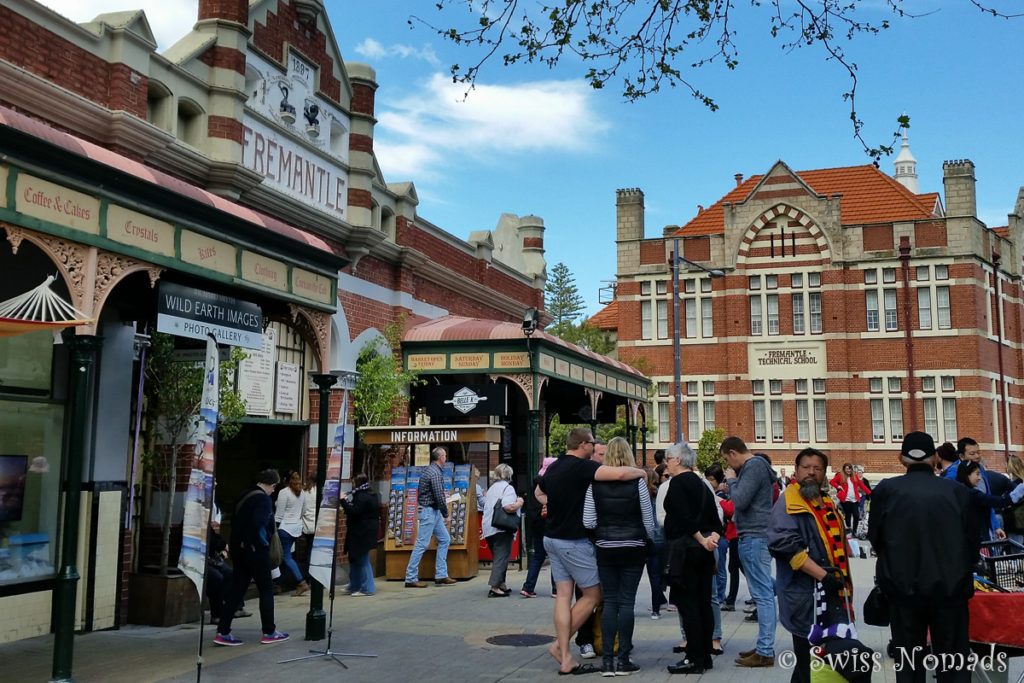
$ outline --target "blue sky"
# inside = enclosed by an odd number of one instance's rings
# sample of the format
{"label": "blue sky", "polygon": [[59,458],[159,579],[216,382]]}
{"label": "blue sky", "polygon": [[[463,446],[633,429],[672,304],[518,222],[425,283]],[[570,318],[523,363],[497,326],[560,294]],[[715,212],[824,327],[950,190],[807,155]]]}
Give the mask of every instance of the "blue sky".
{"label": "blue sky", "polygon": [[[635,186],[645,191],[647,237],[660,236],[663,226],[683,224],[734,187],[734,174],[762,174],[779,158],[797,170],[870,163],[852,134],[848,105],[841,96],[850,86],[844,69],[815,47],[784,53],[768,33],[768,11],[737,2],[733,22],[740,51],[738,68],[732,72],[716,65],[691,73],[692,80],[721,106],[712,113],[679,87],[635,103],[624,103],[615,87],[593,92],[582,80],[584,66],[567,60],[554,70],[534,65],[506,68],[497,60],[486,67],[467,100],[448,75],[449,64],[474,62],[474,54],[441,41],[429,28],[408,19],[414,11],[430,21],[469,24],[474,20],[458,2],[439,15],[427,0],[324,0],[344,60],[369,63],[377,72],[375,151],[387,182],[414,181],[420,197],[419,215],[464,240],[473,230],[494,229],[502,212],[543,217],[548,265],[564,261],[573,273],[590,315],[598,310],[598,287],[615,276],[615,189]],[[976,165],[979,216],[990,226],[1005,225],[1024,177],[1024,136],[1020,120],[1024,107],[1024,64],[1019,49],[1024,20],[986,17],[966,0],[907,0],[904,8],[923,17],[896,19],[881,0],[862,0],[860,9],[866,19],[892,18],[893,27],[877,36],[860,36],[845,49],[858,68],[857,112],[865,123],[864,137],[873,145],[887,141],[903,110],[911,117],[910,144],[917,161],[921,192],[942,191],[942,161],[969,157]],[[88,21],[100,12],[143,8],[163,50],[192,27],[197,0],[45,0],[45,4],[78,21]],[[880,162],[882,171],[892,174],[892,156]],[[992,0],[1009,12],[1016,3]]]}

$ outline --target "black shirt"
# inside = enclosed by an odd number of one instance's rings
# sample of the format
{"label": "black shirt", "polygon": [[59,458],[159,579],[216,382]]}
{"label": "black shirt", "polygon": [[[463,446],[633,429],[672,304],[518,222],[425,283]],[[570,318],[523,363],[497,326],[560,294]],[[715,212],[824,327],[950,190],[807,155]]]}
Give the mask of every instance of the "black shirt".
{"label": "black shirt", "polygon": [[716,531],[721,536],[724,532],[717,510],[717,503],[714,495],[699,475],[691,471],[671,477],[664,503],[666,513],[665,524],[665,538],[670,539],[691,536],[698,531],[706,535]]}
{"label": "black shirt", "polygon": [[549,466],[539,484],[540,488],[548,497],[548,512],[545,535],[552,538],[567,540],[585,539],[589,534],[583,525],[583,510],[587,488],[594,481],[596,472],[601,465],[595,461],[582,459],[566,453]]}

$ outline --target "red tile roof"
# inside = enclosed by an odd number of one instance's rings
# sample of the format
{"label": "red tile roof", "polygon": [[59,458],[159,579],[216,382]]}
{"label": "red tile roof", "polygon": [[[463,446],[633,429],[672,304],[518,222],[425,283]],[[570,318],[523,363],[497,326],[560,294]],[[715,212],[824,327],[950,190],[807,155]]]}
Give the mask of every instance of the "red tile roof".
{"label": "red tile roof", "polygon": [[618,330],[618,318],[617,301],[613,301],[587,320],[588,324],[602,330]]}
{"label": "red tile roof", "polygon": [[1009,226],[997,226],[990,229],[1000,237],[1006,239],[1010,238],[1009,230]]}
{"label": "red tile roof", "polygon": [[[872,165],[864,165],[795,172],[798,177],[815,192],[821,195],[841,194],[841,220],[844,225],[864,224],[933,218],[934,202],[938,197],[937,193],[915,194]],[[749,178],[680,228],[672,236],[695,236],[724,233],[724,202],[737,203],[743,201],[752,193],[764,176],[756,175]]]}

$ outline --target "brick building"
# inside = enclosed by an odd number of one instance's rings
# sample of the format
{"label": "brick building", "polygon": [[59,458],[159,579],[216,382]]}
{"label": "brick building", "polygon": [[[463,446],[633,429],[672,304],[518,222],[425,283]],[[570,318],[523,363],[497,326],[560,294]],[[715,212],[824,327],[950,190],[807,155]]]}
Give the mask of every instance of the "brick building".
{"label": "brick building", "polygon": [[[736,186],[681,227],[667,226],[660,237],[644,235],[644,194],[636,188],[617,191],[617,283],[615,300],[590,320],[617,337],[617,358],[628,363],[645,358],[656,386],[650,420],[657,446],[676,441],[673,341],[673,250],[697,267],[679,260],[679,320],[683,435],[694,446],[705,429],[719,427],[787,465],[800,447],[815,446],[831,454],[835,462],[852,461],[875,473],[899,471],[896,455],[904,433],[922,428],[940,442],[970,435],[981,444],[989,462],[1001,470],[1004,451],[1019,451],[1024,443],[1021,406],[1024,359],[1022,340],[1021,241],[1024,237],[1024,188],[1016,199],[1007,226],[989,228],[976,218],[974,165],[966,160],[943,163],[944,195],[917,192],[916,165],[905,138],[893,178],[869,165],[795,172],[780,160],[763,174],[736,178]],[[715,279],[699,266],[725,274]]]}
{"label": "brick building", "polygon": [[[479,219],[495,226],[460,239],[418,215],[415,185],[383,178],[374,151],[376,76],[370,65],[343,61],[321,0],[200,0],[195,29],[161,52],[142,11],[104,14],[80,26],[32,0],[11,0],[0,7],[0,222],[0,302],[23,292],[56,272],[55,289],[90,320],[69,343],[54,343],[53,330],[0,339],[0,453],[19,453],[11,468],[30,462],[18,515],[0,516],[0,610],[11,617],[0,631],[0,642],[49,633],[59,555],[61,471],[71,454],[82,463],[81,573],[74,629],[103,629],[122,623],[127,610],[129,570],[150,560],[140,557],[138,533],[151,533],[144,523],[181,497],[132,495],[144,479],[132,433],[139,379],[139,340],[158,325],[158,292],[167,283],[260,308],[264,324],[260,362],[238,377],[249,408],[240,436],[218,447],[218,486],[228,504],[260,466],[307,471],[316,460],[318,395],[308,374],[354,372],[360,348],[402,314],[413,324],[451,315],[519,324],[527,307],[544,308],[544,223],[539,217],[504,214]],[[86,401],[74,402],[69,364],[86,372]],[[273,382],[283,363],[291,369],[297,389]],[[342,395],[331,394],[331,419],[336,421]]]}

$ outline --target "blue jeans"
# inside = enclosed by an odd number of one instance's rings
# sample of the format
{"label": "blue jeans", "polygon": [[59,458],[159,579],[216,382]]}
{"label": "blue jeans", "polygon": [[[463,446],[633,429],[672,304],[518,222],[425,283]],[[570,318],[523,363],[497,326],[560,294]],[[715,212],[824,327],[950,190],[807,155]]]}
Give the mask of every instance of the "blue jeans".
{"label": "blue jeans", "polygon": [[601,617],[601,626],[604,657],[604,662],[612,662],[615,637],[619,638],[618,656],[620,661],[626,661],[632,649],[632,640],[634,629],[634,611],[636,595],[645,564],[622,566],[611,566],[597,565],[603,597],[603,609]]}
{"label": "blue jeans", "polygon": [[369,557],[369,551],[361,555],[349,555],[350,567],[350,579],[348,589],[352,592],[361,592],[371,595],[375,593],[375,583]]}
{"label": "blue jeans", "polygon": [[[289,572],[298,584],[306,580],[302,573],[293,557],[292,550],[296,539],[287,532],[278,528],[278,535],[281,542],[283,554],[282,567]],[[284,576],[284,572],[282,572],[282,580]]]}
{"label": "blue jeans", "polygon": [[662,558],[664,544],[656,542],[654,553],[648,556],[646,562],[646,567],[651,590],[651,598],[652,602],[651,607],[652,613],[659,614],[662,606],[667,604],[668,600],[665,596],[661,578]]}
{"label": "blue jeans", "polygon": [[435,580],[448,578],[447,556],[450,540],[450,535],[444,523],[444,517],[438,509],[421,507],[417,511],[417,537],[406,571],[405,583],[412,583],[418,581],[418,572],[420,561],[430,542],[431,536],[437,537],[437,545],[434,576]]}
{"label": "blue jeans", "polygon": [[774,657],[774,640],[777,615],[771,571],[771,558],[765,537],[742,536],[738,540],[739,558],[748,584],[748,588],[756,606],[758,617],[758,636],[756,644],[756,652],[766,657]]}
{"label": "blue jeans", "polygon": [[[522,590],[530,593],[535,593],[536,584],[544,562],[547,558],[547,552],[544,546],[544,536],[540,533],[532,533],[533,552],[528,565],[528,573],[523,585]],[[554,582],[552,578],[552,594],[556,593],[555,592]]]}

